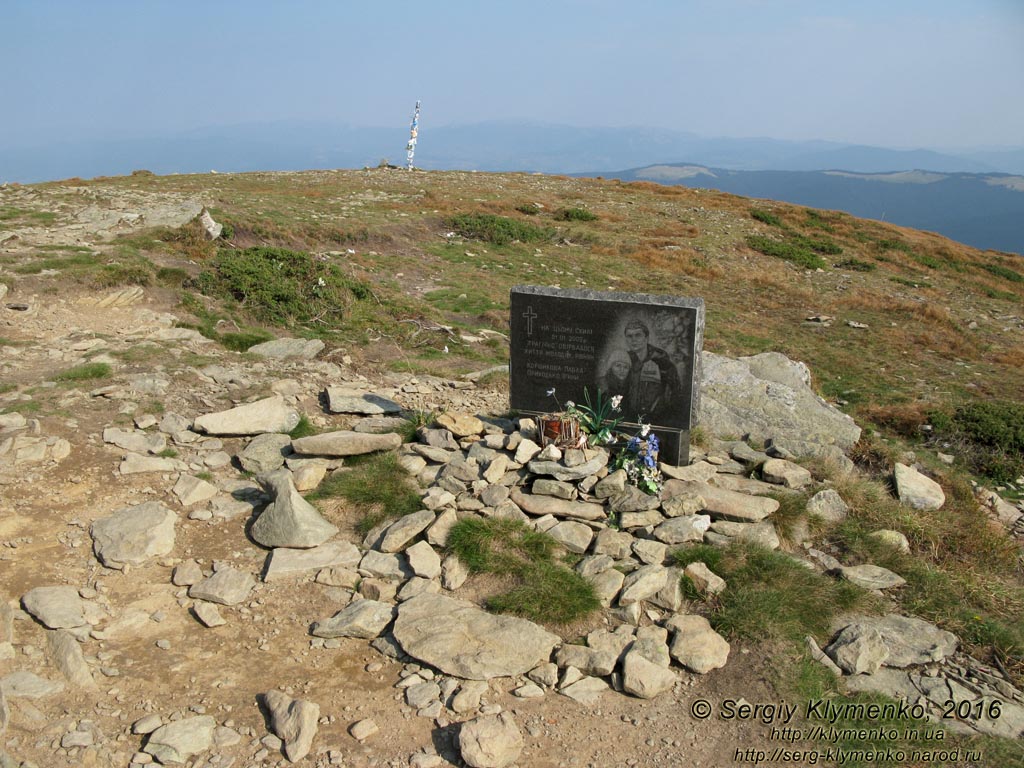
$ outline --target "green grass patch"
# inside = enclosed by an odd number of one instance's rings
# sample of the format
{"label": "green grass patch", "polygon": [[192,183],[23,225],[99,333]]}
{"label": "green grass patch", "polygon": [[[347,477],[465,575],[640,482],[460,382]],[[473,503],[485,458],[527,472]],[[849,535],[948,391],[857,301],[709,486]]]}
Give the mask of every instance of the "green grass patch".
{"label": "green grass patch", "polygon": [[515,206],[515,210],[523,214],[532,216],[540,214],[541,208],[535,203],[529,202],[527,203],[522,203]]}
{"label": "green grass patch", "polygon": [[18,274],[38,274],[44,271],[53,270],[64,272],[71,271],[81,271],[95,268],[99,263],[96,254],[88,253],[77,253],[67,256],[51,256],[34,260],[28,263],[16,265],[10,270]]}
{"label": "green grass patch", "polygon": [[237,352],[246,352],[250,347],[271,340],[275,337],[270,333],[262,330],[247,330],[249,331],[222,333],[217,336],[217,340],[226,348]]}
{"label": "green grass patch", "polygon": [[20,208],[12,206],[0,206],[0,228],[8,228],[7,224],[22,226],[49,226],[56,222],[56,214],[51,212]]}
{"label": "green grass patch", "polygon": [[21,400],[8,405],[1,411],[4,413],[16,412],[26,416],[38,413],[42,410],[42,404],[35,400]]}
{"label": "green grass patch", "polygon": [[868,272],[874,271],[877,267],[874,263],[864,261],[854,258],[848,258],[834,264],[835,268],[851,270],[851,271]]}
{"label": "green grass patch", "polygon": [[834,217],[813,209],[805,209],[806,220],[805,221],[806,226],[822,230],[830,233],[834,231],[832,224]]}
{"label": "green grass patch", "polygon": [[163,458],[177,458],[179,454],[178,451],[172,448],[166,448],[160,452],[156,455]]}
{"label": "green grass patch", "polygon": [[340,496],[353,504],[366,508],[356,527],[357,531],[364,535],[384,520],[395,519],[415,512],[422,508],[419,495],[407,481],[407,473],[398,463],[397,456],[392,452],[369,455],[357,464],[347,459],[350,465],[355,464],[350,471],[337,473],[328,477],[316,490],[305,497],[311,502]]}
{"label": "green grass patch", "polygon": [[106,378],[110,376],[112,372],[111,366],[106,363],[88,363],[73,367],[56,375],[55,380],[61,382],[73,382],[93,380]]}
{"label": "green grass patch", "polygon": [[785,226],[779,217],[766,210],[757,208],[751,208],[750,213],[751,217],[758,221],[775,227],[784,228]]}
{"label": "green grass patch", "polygon": [[578,222],[585,222],[594,221],[600,218],[595,214],[587,209],[576,207],[559,209],[554,215],[554,218],[559,221]]}
{"label": "green grass patch", "polygon": [[916,262],[929,269],[938,270],[942,268],[943,262],[932,256],[925,254],[915,254],[914,259]]}
{"label": "green grass patch", "polygon": [[314,435],[318,433],[317,429],[305,414],[301,414],[299,421],[295,427],[288,433],[291,439],[295,440],[300,438]]}
{"label": "green grass patch", "polygon": [[499,245],[504,245],[517,241],[525,243],[549,241],[554,235],[553,229],[540,227],[513,219],[490,214],[478,213],[468,213],[453,216],[446,220],[447,225],[465,238],[479,240]]}
{"label": "green grass patch", "polygon": [[554,559],[559,547],[556,541],[546,534],[535,531],[519,521],[500,518],[468,518],[457,523],[449,532],[448,547],[475,574],[487,573],[509,578],[515,582],[511,589],[488,599],[486,605],[490,611],[509,613],[545,623],[562,624],[577,620],[598,609],[600,604],[590,583]]}
{"label": "green grass patch", "polygon": [[768,237],[756,235],[751,235],[746,238],[747,244],[752,248],[766,255],[773,256],[793,263],[799,266],[809,269],[826,268],[826,262],[809,248],[793,241],[780,241]]}
{"label": "green grass patch", "polygon": [[[711,570],[727,581],[728,587],[720,596],[710,619],[713,626],[724,634],[753,641],[780,640],[798,645],[808,633],[820,640],[827,639],[833,617],[856,609],[869,610],[874,602],[867,592],[849,582],[837,581],[808,570],[786,555],[751,545],[735,544],[714,553],[711,547],[700,545],[675,551],[673,557],[677,564],[700,561],[706,563]],[[698,550],[693,556],[687,550]]]}
{"label": "green grass patch", "polygon": [[898,239],[882,239],[875,242],[877,249],[884,251],[890,251],[895,250],[911,254],[913,253],[913,248],[908,244]]}
{"label": "green grass patch", "polygon": [[113,263],[102,266],[93,280],[98,287],[117,287],[129,285],[148,286],[153,282],[153,272],[148,266],[138,263],[133,264]]}
{"label": "green grass patch", "polygon": [[171,267],[161,267],[156,272],[155,276],[158,283],[168,286],[178,288],[182,287],[189,278],[188,272],[184,269]]}
{"label": "green grass patch", "polygon": [[978,264],[980,268],[996,276],[1011,282],[1018,283],[1024,283],[1024,275],[1014,270],[999,264]]}

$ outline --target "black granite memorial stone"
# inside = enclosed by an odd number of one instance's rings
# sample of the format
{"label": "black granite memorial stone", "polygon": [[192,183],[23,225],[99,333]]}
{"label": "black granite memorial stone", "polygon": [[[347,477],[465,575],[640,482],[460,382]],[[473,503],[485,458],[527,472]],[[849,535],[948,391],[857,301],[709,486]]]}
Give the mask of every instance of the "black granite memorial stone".
{"label": "black granite memorial stone", "polygon": [[[583,404],[587,392],[593,400],[599,390],[604,397],[622,396],[623,431],[631,431],[649,423],[661,439],[660,461],[677,466],[688,462],[690,429],[694,426],[699,403],[700,362],[704,325],[704,300],[657,295],[517,286],[511,289],[510,397],[512,410],[538,415],[560,410],[568,400]],[[554,387],[555,396],[547,394]]]}

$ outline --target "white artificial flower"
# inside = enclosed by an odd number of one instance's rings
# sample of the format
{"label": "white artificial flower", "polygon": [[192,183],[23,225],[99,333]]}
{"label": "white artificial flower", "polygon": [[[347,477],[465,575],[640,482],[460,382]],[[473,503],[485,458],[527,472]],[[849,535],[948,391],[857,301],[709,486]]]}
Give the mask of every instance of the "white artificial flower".
{"label": "white artificial flower", "polygon": [[641,433],[640,433],[642,437],[646,438],[650,431],[650,424],[644,424],[641,429]]}
{"label": "white artificial flower", "polygon": [[554,395],[556,391],[557,390],[553,387],[548,390],[547,389],[546,395],[550,397]]}
{"label": "white artificial flower", "polygon": [[611,400],[611,407],[616,410],[618,410],[623,397],[622,395],[615,395]]}
{"label": "white artificial flower", "polygon": [[319,287],[325,287],[326,283],[322,277],[319,277],[317,283]]}
{"label": "white artificial flower", "polygon": [[566,408],[569,409],[576,407],[574,401],[569,400],[567,401],[566,402]]}

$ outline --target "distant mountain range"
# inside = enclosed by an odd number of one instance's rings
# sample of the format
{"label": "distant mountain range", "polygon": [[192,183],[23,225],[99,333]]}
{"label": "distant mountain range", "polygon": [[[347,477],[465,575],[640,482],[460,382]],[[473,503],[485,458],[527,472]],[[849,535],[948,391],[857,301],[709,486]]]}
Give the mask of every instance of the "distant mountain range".
{"label": "distant mountain range", "polygon": [[858,217],[889,221],[901,225],[934,232],[975,247],[1024,254],[1024,176],[1007,174],[943,173],[919,170],[882,173],[859,173],[847,171],[739,171],[692,164],[661,164],[623,171],[581,175],[630,180],[645,180],[697,188],[708,188],[748,197],[778,200],[811,207],[844,211]]}
{"label": "distant mountain range", "polygon": [[[802,171],[839,169],[867,173],[920,169],[948,173],[1024,173],[1024,148],[947,152],[925,149],[899,150],[822,141],[792,141],[763,138],[709,138],[686,132],[646,128],[601,128],[525,122],[498,122],[432,127],[428,110],[422,116],[416,165],[425,169],[583,173],[605,168],[630,168],[682,160],[710,167],[744,171],[767,170]],[[231,172],[375,166],[383,159],[404,164],[408,125],[381,128],[311,122],[283,121],[199,129],[174,135],[115,140],[87,140],[18,147],[0,139],[0,181],[30,182],[102,175],[121,175],[143,168],[159,173]]]}
{"label": "distant mountain range", "polygon": [[[928,149],[903,150],[820,141],[793,141],[764,138],[709,138],[686,132],[646,128],[579,127],[531,122],[498,122],[432,127],[429,111],[423,113],[415,165],[426,170],[522,171],[640,179],[702,187],[832,209],[934,231],[978,247],[1024,252],[1024,190],[1012,174],[1024,175],[1024,147],[947,151]],[[381,128],[308,122],[284,121],[208,128],[170,136],[114,140],[71,141],[41,146],[0,145],[0,182],[34,182],[67,178],[126,174],[141,168],[160,174],[374,167],[382,161],[404,164],[408,125]],[[618,172],[598,172],[603,168],[628,168]],[[906,174],[911,168],[930,173]]]}

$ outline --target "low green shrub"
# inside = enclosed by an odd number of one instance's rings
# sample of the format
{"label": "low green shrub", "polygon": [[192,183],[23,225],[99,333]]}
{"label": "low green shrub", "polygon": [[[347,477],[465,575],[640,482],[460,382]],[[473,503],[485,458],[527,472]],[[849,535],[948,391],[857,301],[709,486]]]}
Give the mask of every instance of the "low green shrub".
{"label": "low green shrub", "polygon": [[464,237],[502,245],[517,241],[525,243],[547,241],[554,237],[554,231],[548,228],[539,227],[512,219],[491,214],[477,213],[454,215],[447,220],[447,225]]}
{"label": "low green shrub", "polygon": [[560,221],[578,221],[585,222],[594,221],[599,218],[596,214],[586,209],[575,207],[571,208],[565,208],[561,209],[555,213],[554,218]]}
{"label": "low green shrub", "polygon": [[772,256],[786,260],[808,269],[824,268],[827,264],[823,259],[807,247],[791,241],[780,241],[768,237],[756,235],[751,235],[746,238],[747,244],[752,248],[766,255]]}
{"label": "low green shrub", "polygon": [[849,258],[834,264],[834,268],[865,272],[870,272],[876,270],[876,264],[867,262],[853,258]]}
{"label": "low green shrub", "polygon": [[784,224],[779,217],[765,210],[756,208],[752,208],[750,211],[750,216],[756,220],[774,227],[783,228]]}
{"label": "low green shrub", "polygon": [[973,471],[999,482],[1013,482],[1024,470],[1024,404],[1012,402],[975,402],[961,406],[951,413],[938,411],[929,414],[935,442],[950,442],[957,445],[962,458]]}
{"label": "low green shrub", "polygon": [[1024,275],[1002,265],[996,264],[978,264],[981,268],[996,276],[1015,283],[1024,283]]}
{"label": "low green shrub", "polygon": [[105,378],[111,375],[112,371],[110,364],[94,362],[80,365],[59,373],[54,377],[56,381],[65,382],[74,382]]}

